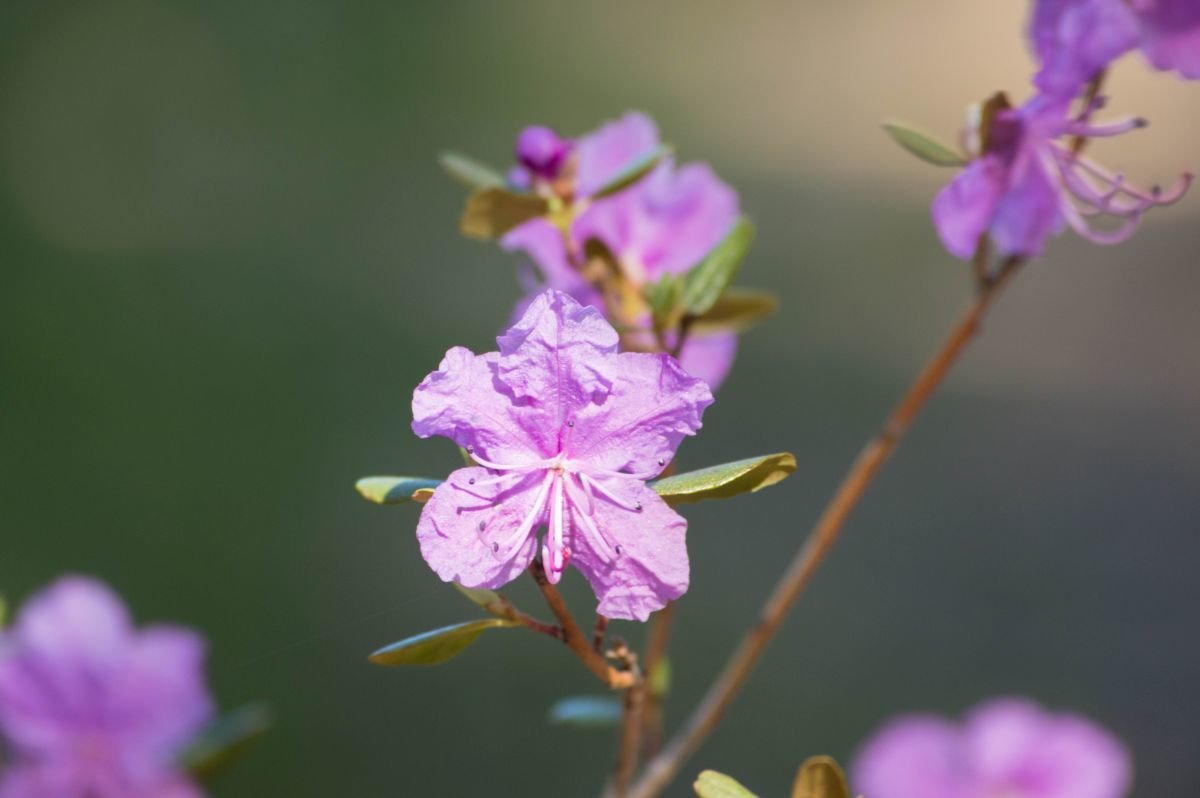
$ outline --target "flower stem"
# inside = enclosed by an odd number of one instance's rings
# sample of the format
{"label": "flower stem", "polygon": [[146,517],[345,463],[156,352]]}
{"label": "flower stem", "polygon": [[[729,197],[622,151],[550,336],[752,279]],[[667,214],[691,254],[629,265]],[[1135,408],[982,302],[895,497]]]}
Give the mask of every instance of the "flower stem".
{"label": "flower stem", "polygon": [[879,432],[860,453],[808,537],[762,607],[758,622],[749,630],[682,729],[669,742],[665,749],[650,762],[629,794],[630,798],[651,798],[661,792],[715,727],[744,685],[780,625],[837,540],[847,520],[887,458],[892,454],[920,411],[980,329],[983,316],[1020,267],[1020,259],[1011,258],[1004,262],[996,275],[981,282],[980,291],[898,403]]}
{"label": "flower stem", "polygon": [[590,639],[583,633],[556,587],[548,582],[541,560],[536,558],[529,568],[530,573],[546,601],[549,608],[559,622],[562,633],[561,639],[594,675],[612,689],[622,689],[630,686],[636,682],[636,674],[618,670],[608,664],[603,656],[592,648]]}

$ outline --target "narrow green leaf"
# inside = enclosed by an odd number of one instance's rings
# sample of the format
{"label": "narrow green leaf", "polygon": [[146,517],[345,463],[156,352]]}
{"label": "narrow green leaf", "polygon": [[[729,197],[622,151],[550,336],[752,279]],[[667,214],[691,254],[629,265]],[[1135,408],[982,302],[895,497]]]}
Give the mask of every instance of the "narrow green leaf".
{"label": "narrow green leaf", "polygon": [[731,777],[713,770],[705,770],[700,773],[693,786],[696,793],[701,798],[757,798],[757,796]]}
{"label": "narrow green leaf", "polygon": [[647,676],[647,688],[651,695],[661,698],[666,697],[670,691],[672,680],[672,667],[669,657],[663,656]]}
{"label": "narrow green leaf", "polygon": [[549,204],[545,198],[512,192],[500,187],[479,189],[468,197],[460,225],[461,232],[468,237],[484,240],[496,239],[523,222],[548,214]]}
{"label": "narrow green leaf", "polygon": [[0,629],[4,628],[7,624],[8,620],[8,606],[7,601],[4,596],[0,595]]}
{"label": "narrow green leaf", "polygon": [[447,174],[454,179],[472,189],[481,189],[495,187],[503,187],[506,183],[505,179],[500,173],[488,166],[468,156],[450,151],[444,151],[438,155],[439,163]]}
{"label": "narrow green leaf", "polygon": [[754,226],[743,217],[718,245],[684,276],[680,302],[689,313],[696,316],[702,316],[712,308],[736,275],[754,237]]}
{"label": "narrow green leaf", "polygon": [[457,624],[430,631],[398,642],[380,649],[370,655],[369,662],[387,666],[424,665],[435,665],[452,659],[473,643],[484,631],[497,628],[507,628],[519,626],[519,622],[498,618],[489,618]]}
{"label": "narrow green leaf", "polygon": [[601,728],[614,726],[619,722],[622,712],[620,703],[616,699],[606,696],[575,696],[562,699],[551,706],[548,713],[548,722],[558,725],[565,725],[580,728]]}
{"label": "narrow green leaf", "polygon": [[814,756],[805,761],[799,768],[790,798],[850,798],[850,792],[846,778],[842,770],[834,759],[828,756]]}
{"label": "narrow green leaf", "polygon": [[656,324],[663,329],[674,326],[675,318],[682,294],[683,281],[680,276],[672,274],[665,274],[657,282],[647,285],[645,289],[645,298],[650,307],[653,318]]}
{"label": "narrow green leaf", "polygon": [[779,302],[773,294],[763,291],[730,286],[707,312],[693,319],[691,325],[691,332],[699,334],[721,332],[742,332],[774,314],[778,308]]}
{"label": "narrow green leaf", "polygon": [[748,492],[752,493],[780,482],[796,470],[795,456],[787,452],[745,459],[672,476],[649,484],[670,505],[696,502],[709,499],[728,498]]}
{"label": "narrow green leaf", "polygon": [[923,161],[938,166],[957,167],[966,166],[967,160],[957,149],[938,140],[931,135],[905,122],[897,120],[887,120],[882,125],[885,131],[900,146]]}
{"label": "narrow green leaf", "polygon": [[415,477],[389,476],[362,477],[355,485],[358,492],[367,500],[380,504],[397,504],[411,501],[426,502],[433,490],[442,483],[438,480]]}
{"label": "narrow green leaf", "polygon": [[672,153],[672,148],[668,145],[660,145],[657,149],[636,161],[616,176],[592,195],[592,199],[600,199],[617,193],[631,186],[643,178],[659,164],[663,159]]}
{"label": "narrow green leaf", "polygon": [[489,589],[484,589],[468,588],[463,586],[456,582],[452,582],[453,586],[462,594],[471,601],[481,607],[486,608],[499,605],[502,601],[499,594]]}
{"label": "narrow green leaf", "polygon": [[272,720],[270,711],[262,704],[251,704],[239,708],[213,722],[181,755],[180,766],[195,777],[204,780],[210,778],[227,767],[238,758],[259,738],[269,729]]}

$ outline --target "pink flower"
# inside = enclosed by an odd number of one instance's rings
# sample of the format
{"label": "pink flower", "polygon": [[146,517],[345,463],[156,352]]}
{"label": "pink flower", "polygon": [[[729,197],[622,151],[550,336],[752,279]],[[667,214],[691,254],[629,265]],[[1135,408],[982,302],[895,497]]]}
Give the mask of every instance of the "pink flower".
{"label": "pink flower", "polygon": [[426,503],[416,531],[424,558],[442,579],[471,587],[496,588],[519,576],[538,552],[537,530],[547,526],[540,551],[548,579],[556,584],[569,563],[584,573],[599,601],[598,612],[609,617],[642,620],[687,590],[689,569],[685,543],[686,523],[644,482],[660,474],[684,436],[695,434],[712,396],[703,382],[690,376],[668,355],[617,352],[617,334],[598,312],[555,290],[539,294],[514,326],[496,340],[500,351],[477,356],[464,348],[449,349],[438,370],[426,377],[413,393],[414,432],[421,437],[446,436],[467,450],[478,465],[454,471]]}
{"label": "pink flower", "polygon": [[1122,744],[1103,728],[1078,715],[1049,713],[1026,699],[997,699],[974,708],[960,725],[937,716],[911,715],[892,719],[868,739],[856,757],[850,772],[855,793],[875,798],[1048,798],[1121,798],[1129,789],[1131,778],[1130,756]]}
{"label": "pink flower", "polygon": [[[1143,126],[1144,120],[1134,119],[1103,125],[1090,123],[1091,108],[1081,120],[1067,117],[1068,100],[1039,94],[1019,108],[1000,107],[986,123],[987,130],[970,131],[972,137],[984,139],[976,158],[937,195],[932,206],[933,220],[943,243],[952,254],[965,259],[973,256],[982,235],[987,235],[1001,255],[1039,256],[1047,239],[1069,226],[1087,239],[1100,244],[1120,243],[1133,233],[1142,215],[1152,207],[1170,204],[1184,196],[1192,176],[1186,174],[1168,191],[1142,189],[1073,150],[1069,136],[1115,136]],[[1093,227],[1088,219],[1105,215],[1121,221],[1116,228],[1104,230]]]}
{"label": "pink flower", "polygon": [[64,577],[26,602],[12,628],[0,638],[0,735],[11,758],[0,785],[2,798],[199,798],[200,792],[173,764],[179,749],[203,727],[213,710],[203,676],[204,641],[193,632],[177,627],[153,626],[136,631],[121,600],[100,582],[80,577]]}
{"label": "pink flower", "polygon": [[[595,201],[573,222],[569,235],[577,252],[592,237],[604,243],[617,259],[624,278],[639,289],[669,274],[680,275],[694,266],[728,234],[739,218],[738,196],[732,188],[718,178],[706,164],[693,163],[678,167],[668,158],[637,184],[615,195]],[[655,124],[642,114],[632,113],[578,139],[578,189],[585,197],[627,167],[661,145]],[[531,294],[546,287],[566,292],[580,302],[604,310],[602,295],[569,263],[563,235],[552,223],[538,219],[514,229],[500,241],[505,250],[523,250],[537,266],[542,280],[525,279]],[[730,371],[738,341],[734,333],[712,333],[690,337],[679,355],[682,366],[716,390]],[[649,315],[625,321],[646,328],[646,344],[652,343]]]}
{"label": "pink flower", "polygon": [[1200,3],[1195,0],[1036,0],[1030,23],[1030,36],[1035,54],[1042,65],[1034,81],[1041,90],[1070,98],[1118,57],[1138,47],[1156,69],[1176,71],[1185,78],[1200,79]]}

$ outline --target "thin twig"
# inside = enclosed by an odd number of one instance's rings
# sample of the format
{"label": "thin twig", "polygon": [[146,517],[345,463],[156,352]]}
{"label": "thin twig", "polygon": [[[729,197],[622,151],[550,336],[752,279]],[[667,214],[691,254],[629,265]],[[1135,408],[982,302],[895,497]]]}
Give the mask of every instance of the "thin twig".
{"label": "thin twig", "polygon": [[1008,259],[993,279],[988,280],[895,408],[876,437],[862,450],[805,542],[761,609],[759,621],[749,630],[682,729],[650,763],[629,794],[631,798],[652,798],[663,790],[683,764],[713,730],[746,681],[787,614],[836,541],[849,516],[886,460],[897,446],[925,404],[979,330],[982,317],[1020,267],[1019,259]]}
{"label": "thin twig", "polygon": [[[644,658],[644,670],[647,679],[653,679],[658,668],[663,667],[668,647],[675,606],[675,602],[669,602],[663,609],[655,613],[652,617]],[[663,732],[663,696],[647,689],[644,703],[642,731],[644,752],[652,757],[661,748]]]}
{"label": "thin twig", "polygon": [[548,582],[542,563],[538,558],[529,566],[529,571],[551,610],[561,626],[563,640],[571,650],[594,675],[611,688],[620,690],[635,683],[635,674],[618,670],[610,666],[602,655],[593,650],[590,643],[571,614],[557,588]]}
{"label": "thin twig", "polygon": [[622,732],[620,740],[620,747],[614,783],[617,798],[626,798],[631,780],[638,762],[641,744],[641,735],[643,727],[642,713],[645,705],[646,692],[644,679],[638,679],[636,683],[624,692],[622,715]]}
{"label": "thin twig", "polygon": [[596,621],[593,630],[593,650],[598,654],[603,654],[603,650],[609,619],[603,615],[597,614]]}

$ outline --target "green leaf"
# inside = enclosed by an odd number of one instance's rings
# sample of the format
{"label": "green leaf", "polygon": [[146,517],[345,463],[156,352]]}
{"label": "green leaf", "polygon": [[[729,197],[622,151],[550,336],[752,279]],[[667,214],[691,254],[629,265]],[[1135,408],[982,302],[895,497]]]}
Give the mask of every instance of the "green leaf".
{"label": "green leaf", "polygon": [[216,720],[181,754],[180,766],[198,779],[208,779],[226,768],[237,759],[260,737],[269,729],[272,720],[270,711],[262,704],[251,704],[242,707]]}
{"label": "green leaf", "polygon": [[796,470],[795,456],[787,452],[745,459],[672,476],[649,484],[670,505],[696,502],[709,499],[726,498],[749,492],[754,492],[778,483]]}
{"label": "green leaf", "polygon": [[498,187],[479,189],[468,197],[460,225],[461,232],[468,237],[484,240],[495,239],[523,223],[547,214],[549,210],[549,202],[543,197],[517,193]]}
{"label": "green leaf", "polygon": [[698,264],[684,275],[680,302],[691,315],[702,316],[712,308],[734,278],[754,237],[754,226],[743,217],[718,245]]}
{"label": "green leaf", "polygon": [[731,777],[712,770],[705,770],[700,773],[693,786],[696,793],[701,798],[757,798],[757,796]]}
{"label": "green leaf", "polygon": [[436,488],[442,483],[438,480],[415,477],[389,476],[362,477],[355,485],[358,492],[367,500],[380,504],[397,504],[409,501],[425,502]]}
{"label": "green leaf", "polygon": [[548,713],[548,722],[558,725],[565,725],[580,728],[601,728],[614,726],[619,722],[622,712],[621,705],[616,699],[606,696],[575,696],[562,699],[551,706]]}
{"label": "green leaf", "polygon": [[693,319],[691,325],[691,332],[699,334],[730,331],[741,333],[775,313],[778,308],[779,302],[773,294],[763,291],[730,286],[707,312]]}
{"label": "green leaf", "polygon": [[676,312],[679,307],[683,286],[683,280],[679,275],[665,274],[657,282],[647,285],[645,289],[646,300],[650,307],[655,324],[661,329],[674,326]]}
{"label": "green leaf", "polygon": [[850,792],[846,778],[842,770],[834,759],[828,756],[814,756],[805,761],[799,769],[794,784],[791,798],[850,798]]}
{"label": "green leaf", "polygon": [[931,135],[905,122],[897,120],[888,120],[883,123],[883,128],[894,141],[907,151],[924,161],[937,166],[958,167],[966,165],[967,159],[957,149],[938,140]]}
{"label": "green leaf", "polygon": [[668,145],[660,145],[657,149],[638,160],[621,172],[593,194],[591,199],[600,199],[617,193],[631,186],[643,178],[651,171],[666,157],[672,153],[672,148]]}
{"label": "green leaf", "polygon": [[669,694],[672,681],[672,666],[669,658],[664,655],[655,665],[647,677],[647,688],[650,694],[663,699]]}
{"label": "green leaf", "polygon": [[7,625],[8,617],[8,608],[7,601],[4,596],[0,595],[0,630]]}
{"label": "green leaf", "polygon": [[519,626],[519,622],[498,618],[489,618],[457,624],[430,631],[398,642],[378,650],[369,656],[369,662],[385,666],[434,665],[450,660],[468,647],[486,630]]}
{"label": "green leaf", "polygon": [[507,184],[505,178],[498,172],[490,167],[467,156],[451,151],[444,151],[438,155],[438,161],[446,173],[454,179],[472,189],[481,189],[495,187],[502,187]]}
{"label": "green leaf", "polygon": [[503,600],[499,594],[489,589],[483,589],[467,588],[456,582],[452,582],[453,586],[462,594],[471,601],[481,607],[486,609],[490,606],[498,606]]}

